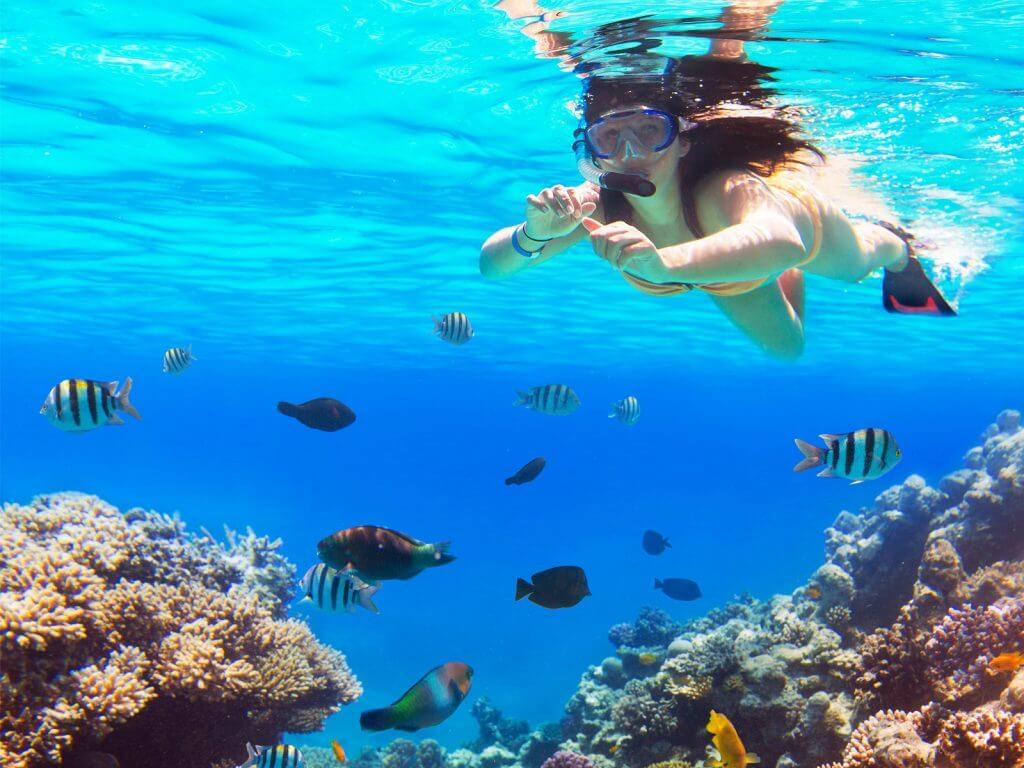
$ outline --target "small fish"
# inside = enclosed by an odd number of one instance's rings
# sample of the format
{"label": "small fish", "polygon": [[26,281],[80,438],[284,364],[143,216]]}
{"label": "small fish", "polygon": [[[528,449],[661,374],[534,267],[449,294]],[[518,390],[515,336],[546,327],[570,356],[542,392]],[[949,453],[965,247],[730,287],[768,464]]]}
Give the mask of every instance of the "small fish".
{"label": "small fish", "polygon": [[334,398],[322,397],[297,405],[282,401],[278,403],[277,408],[280,413],[296,419],[307,427],[330,432],[337,431],[352,424],[356,419],[356,414],[347,406]]}
{"label": "small fish", "polygon": [[54,425],[64,431],[79,432],[90,430],[103,425],[121,425],[125,423],[115,411],[123,411],[138,419],[142,418],[128,398],[132,385],[132,379],[128,377],[121,392],[117,391],[118,381],[104,382],[82,379],[65,379],[58,383],[49,393],[40,410]]}
{"label": "small fish", "polygon": [[887,430],[876,428],[866,428],[843,434],[823,434],[819,436],[826,444],[826,449],[815,446],[796,438],[795,443],[805,458],[794,467],[794,472],[801,472],[813,467],[824,466],[823,470],[818,473],[818,477],[840,477],[848,479],[857,484],[883,475],[894,467],[901,459],[901,452],[893,436]]}
{"label": "small fish", "polygon": [[663,553],[666,548],[672,548],[669,540],[656,531],[650,530],[644,531],[642,543],[643,548],[648,554],[657,556]]}
{"label": "small fish", "polygon": [[512,476],[504,480],[505,485],[521,485],[532,481],[537,478],[546,465],[546,460],[542,457],[538,457],[533,459],[521,468]]}
{"label": "small fish", "polygon": [[676,600],[685,601],[693,601],[703,596],[697,583],[689,579],[675,578],[669,578],[663,580],[655,579],[654,588],[660,589],[669,597]]}
{"label": "small fish", "polygon": [[817,600],[821,598],[822,593],[820,587],[814,585],[810,585],[805,589],[805,593],[807,597],[813,600]]}
{"label": "small fish", "polygon": [[246,743],[248,758],[239,768],[304,768],[304,761],[300,750],[294,746],[290,745],[258,746],[253,747],[252,743]]}
{"label": "small fish", "polygon": [[633,396],[629,396],[614,404],[607,418],[614,418],[627,425],[632,425],[636,424],[640,416],[640,410],[637,398]]}
{"label": "small fish", "polygon": [[334,756],[338,763],[343,764],[346,762],[347,758],[344,749],[337,740],[331,740],[331,746]]}
{"label": "small fish", "polygon": [[343,571],[354,571],[362,580],[372,582],[391,579],[408,580],[427,568],[446,565],[456,558],[448,553],[449,542],[430,544],[417,540],[403,533],[378,526],[358,526],[339,531],[321,540],[317,546],[319,558],[326,564]]}
{"label": "small fish", "polygon": [[439,319],[435,317],[433,321],[435,326],[434,331],[442,339],[454,345],[462,345],[474,337],[474,331],[472,325],[467,315],[461,312],[452,312],[444,315]]}
{"label": "small fish", "polygon": [[461,662],[449,662],[430,671],[389,707],[363,712],[360,716],[360,725],[363,730],[378,731],[392,728],[410,732],[439,724],[455,712],[470,690],[473,668]]}
{"label": "small fish", "polygon": [[163,359],[163,372],[171,374],[179,374],[189,367],[193,361],[197,359],[192,353],[191,343],[188,348],[171,348],[165,351]]}
{"label": "small fish", "polygon": [[649,666],[657,662],[660,658],[659,654],[651,652],[642,652],[637,657],[640,664],[645,666]]}
{"label": "small fish", "polygon": [[306,571],[300,583],[304,595],[303,601],[309,600],[320,609],[353,613],[358,605],[376,614],[381,613],[371,599],[380,588],[379,584],[370,585],[364,582],[354,574],[340,571],[320,562]]}
{"label": "small fish", "polygon": [[550,384],[530,388],[527,392],[517,391],[518,400],[513,405],[524,406],[529,409],[549,415],[568,415],[577,410],[580,405],[580,400],[574,391],[565,384]]}
{"label": "small fish", "polygon": [[531,578],[532,584],[521,578],[517,579],[515,598],[516,602],[527,596],[531,602],[546,608],[555,609],[573,607],[585,597],[591,595],[586,576],[582,568],[575,566],[558,566],[535,573]]}
{"label": "small fish", "polygon": [[746,751],[734,727],[727,717],[712,710],[706,727],[707,731],[713,735],[712,741],[719,754],[719,759],[711,762],[711,766],[717,766],[721,768],[743,768],[747,765],[760,762],[758,755]]}
{"label": "small fish", "polygon": [[992,659],[988,664],[989,668],[997,672],[1010,671],[1016,671],[1019,667],[1024,666],[1024,653],[1016,652],[1008,652],[999,655]]}
{"label": "small fish", "polygon": [[608,755],[614,755],[620,750],[621,746],[620,744],[615,744],[608,748]]}

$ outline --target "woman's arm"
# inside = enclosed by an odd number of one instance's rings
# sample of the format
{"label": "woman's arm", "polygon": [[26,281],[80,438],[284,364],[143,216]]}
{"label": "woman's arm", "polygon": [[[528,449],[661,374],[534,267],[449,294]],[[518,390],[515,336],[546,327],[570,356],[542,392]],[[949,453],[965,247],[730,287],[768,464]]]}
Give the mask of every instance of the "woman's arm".
{"label": "woman's arm", "polygon": [[744,281],[778,274],[806,260],[807,253],[791,212],[782,206],[763,179],[748,173],[727,172],[713,175],[696,189],[700,219],[718,231],[701,239],[657,249],[659,258],[645,265],[644,273],[657,281],[699,283]]}
{"label": "woman's arm", "polygon": [[[522,224],[504,228],[491,235],[483,244],[480,255],[480,271],[484,277],[495,279],[508,276],[545,261],[574,245],[586,236],[588,232],[579,225],[583,218],[594,213],[598,203],[597,189],[588,183],[575,188],[553,187],[528,198],[528,210],[525,232]],[[513,235],[524,250],[539,251],[536,257],[527,258],[515,249],[512,242]],[[532,239],[531,235],[541,238],[553,237],[546,241]]]}

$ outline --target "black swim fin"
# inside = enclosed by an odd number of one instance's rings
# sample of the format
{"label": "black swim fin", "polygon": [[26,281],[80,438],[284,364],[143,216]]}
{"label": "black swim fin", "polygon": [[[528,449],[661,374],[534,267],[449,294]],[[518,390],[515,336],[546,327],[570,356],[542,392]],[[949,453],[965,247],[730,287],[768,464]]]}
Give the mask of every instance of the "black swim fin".
{"label": "black swim fin", "polygon": [[912,235],[902,228],[887,222],[879,222],[879,225],[894,233],[906,243],[909,257],[907,266],[901,272],[894,272],[885,268],[883,282],[883,306],[889,313],[930,315],[937,316],[956,316],[956,312],[949,304],[925,273],[920,262],[914,255],[915,241]]}

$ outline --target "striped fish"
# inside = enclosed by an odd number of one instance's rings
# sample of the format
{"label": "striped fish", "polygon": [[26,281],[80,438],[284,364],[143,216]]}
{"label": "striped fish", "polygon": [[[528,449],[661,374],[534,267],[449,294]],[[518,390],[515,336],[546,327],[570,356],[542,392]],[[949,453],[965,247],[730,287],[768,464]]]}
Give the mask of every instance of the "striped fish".
{"label": "striped fish", "polygon": [[188,348],[170,348],[164,353],[163,362],[163,373],[178,374],[184,371],[196,359],[192,353],[191,343]]}
{"label": "striped fish", "polygon": [[518,400],[513,404],[550,415],[568,415],[577,410],[580,405],[580,401],[577,395],[569,386],[562,384],[550,384],[534,387],[525,392],[517,391]]}
{"label": "striped fish", "polygon": [[372,597],[380,588],[379,584],[368,584],[357,577],[354,573],[340,571],[320,562],[308,570],[303,577],[300,583],[304,596],[303,601],[309,600],[320,609],[353,613],[358,605],[376,614],[379,610],[372,601]]}
{"label": "striped fish", "polygon": [[840,435],[830,434],[819,435],[827,446],[823,448],[811,445],[799,439],[794,440],[805,458],[793,468],[796,473],[818,466],[824,467],[818,476],[825,477],[840,477],[848,479],[854,484],[879,477],[893,468],[901,460],[901,452],[894,438],[886,429],[868,428]]}
{"label": "striped fish", "polygon": [[640,414],[639,404],[637,398],[633,396],[629,396],[614,404],[608,418],[614,418],[627,425],[633,425],[638,421]]}
{"label": "striped fish", "polygon": [[117,391],[118,381],[104,382],[82,379],[65,379],[58,383],[49,393],[40,410],[53,424],[64,431],[77,432],[90,430],[103,425],[120,425],[125,423],[116,412],[123,411],[138,419],[142,418],[128,398],[133,383],[129,376],[121,392]]}
{"label": "striped fish", "polygon": [[452,312],[444,315],[439,319],[433,318],[435,327],[433,331],[444,340],[455,345],[460,345],[470,340],[474,334],[472,325],[467,315],[461,312]]}
{"label": "striped fish", "polygon": [[251,743],[246,743],[248,758],[239,768],[305,768],[304,762],[301,751],[294,746],[290,745],[258,746],[254,747]]}

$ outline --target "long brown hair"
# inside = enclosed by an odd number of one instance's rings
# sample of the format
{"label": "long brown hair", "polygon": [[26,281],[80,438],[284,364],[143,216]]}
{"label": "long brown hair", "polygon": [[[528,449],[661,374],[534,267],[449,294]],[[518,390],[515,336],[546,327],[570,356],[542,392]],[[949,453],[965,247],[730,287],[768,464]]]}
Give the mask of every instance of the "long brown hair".
{"label": "long brown hair", "polygon": [[[709,174],[722,170],[745,170],[767,178],[782,166],[798,163],[809,153],[823,159],[823,153],[799,135],[800,130],[788,109],[770,105],[775,92],[768,84],[775,70],[746,60],[726,61],[705,57],[686,57],[674,61],[669,71],[659,76],[590,76],[583,96],[584,116],[588,122],[616,108],[640,104],[662,109],[697,124],[684,135],[692,146],[682,160],[680,188],[685,222],[696,237],[703,237],[704,233],[697,216],[694,192],[697,184]],[[622,193],[601,189],[600,197],[607,221],[631,221],[631,208]],[[743,107],[757,109],[757,115],[743,115]]]}

